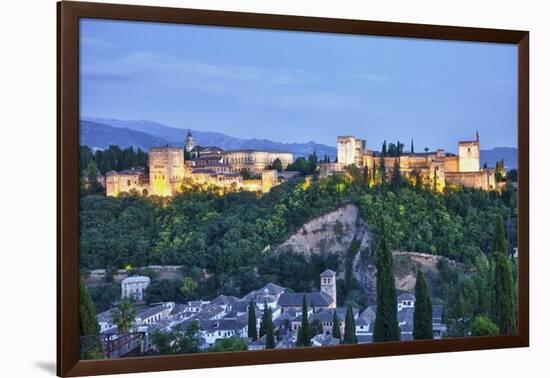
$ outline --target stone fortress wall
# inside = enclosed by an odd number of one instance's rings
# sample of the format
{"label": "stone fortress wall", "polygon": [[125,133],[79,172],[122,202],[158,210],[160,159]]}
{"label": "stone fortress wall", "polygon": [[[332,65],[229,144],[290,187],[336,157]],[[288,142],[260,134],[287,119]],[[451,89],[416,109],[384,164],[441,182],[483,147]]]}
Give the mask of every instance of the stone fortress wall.
{"label": "stone fortress wall", "polygon": [[404,176],[418,175],[428,185],[436,185],[438,190],[442,191],[447,185],[458,185],[489,190],[496,189],[495,171],[491,168],[480,168],[480,147],[479,136],[477,133],[475,140],[458,142],[458,156],[440,149],[430,152],[414,153],[408,152],[396,157],[385,156],[366,148],[366,141],[352,136],[337,136],[338,158],[338,163],[320,163],[320,173],[321,177],[336,173],[343,172],[346,166],[353,164],[360,168],[365,167],[372,169],[380,166],[383,159],[387,174],[391,174],[396,160]]}
{"label": "stone fortress wall", "polygon": [[[108,196],[116,196],[124,192],[136,191],[141,194],[171,197],[180,191],[185,179],[190,179],[192,183],[216,185],[216,187],[266,192],[278,183],[277,170],[267,169],[276,159],[280,159],[284,169],[294,161],[292,153],[254,150],[242,150],[224,151],[216,147],[202,147],[195,144],[190,131],[185,139],[185,147],[177,147],[167,146],[150,148],[149,153],[149,172],[142,169],[132,169],[119,172],[111,171],[106,174],[106,192]],[[251,174],[261,176],[257,179],[244,180],[240,173],[242,169],[247,169]],[[192,157],[189,161],[185,160],[185,150],[190,153]]]}

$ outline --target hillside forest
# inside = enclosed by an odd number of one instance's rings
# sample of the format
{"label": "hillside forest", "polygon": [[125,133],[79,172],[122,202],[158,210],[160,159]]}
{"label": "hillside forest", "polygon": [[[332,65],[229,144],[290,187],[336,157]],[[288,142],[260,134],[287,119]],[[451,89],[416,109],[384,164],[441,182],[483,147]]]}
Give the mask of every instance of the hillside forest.
{"label": "hillside forest", "polygon": [[[338,280],[338,304],[356,306],[362,309],[370,305],[346,267],[349,262],[335,255],[320,253],[308,257],[296,251],[278,251],[272,247],[282,243],[307,221],[350,203],[360,208],[360,214],[376,238],[380,225],[384,223],[384,236],[391,250],[422,252],[445,257],[439,262],[438,302],[445,304],[445,319],[449,325],[449,336],[459,336],[471,333],[474,318],[481,316],[495,321],[495,277],[500,263],[510,267],[514,288],[516,284],[516,265],[513,253],[517,243],[517,188],[511,180],[500,192],[448,186],[443,193],[434,191],[430,185],[402,176],[397,168],[390,175],[385,172],[370,172],[351,166],[344,174],[321,178],[314,174],[284,182],[265,194],[242,191],[219,194],[219,190],[199,185],[186,185],[182,193],[170,199],[130,193],[116,197],[106,197],[98,186],[80,190],[80,269],[83,277],[92,269],[105,268],[109,271],[107,283],[89,289],[97,312],[107,309],[119,294],[119,287],[109,280],[116,269],[125,268],[130,270],[151,265],[182,265],[184,280],[153,280],[147,291],[147,301],[152,302],[168,300],[181,302],[198,298],[213,298],[220,294],[241,296],[270,282],[298,291],[318,290],[319,273],[327,268],[344,273],[344,278]],[[147,164],[145,152],[126,153],[127,164],[112,157],[114,152],[124,156],[123,150],[103,151],[99,160],[89,149],[81,158],[81,166],[86,167],[86,174],[103,174],[106,170]],[[361,251],[363,258],[374,263],[374,251]],[[504,263],[495,258],[497,247],[505,257]]]}

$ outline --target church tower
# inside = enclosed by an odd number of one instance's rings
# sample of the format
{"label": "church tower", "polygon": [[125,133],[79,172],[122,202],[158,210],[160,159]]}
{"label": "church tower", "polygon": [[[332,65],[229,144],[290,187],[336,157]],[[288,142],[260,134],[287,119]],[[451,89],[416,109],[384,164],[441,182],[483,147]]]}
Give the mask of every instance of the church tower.
{"label": "church tower", "polygon": [[190,152],[195,146],[195,142],[190,130],[189,130],[185,140],[185,148],[187,152]]}
{"label": "church tower", "polygon": [[333,301],[330,308],[335,308],[336,306],[337,293],[336,290],[336,273],[329,269],[328,269],[321,273],[320,278],[320,285],[321,291],[327,294],[333,298]]}

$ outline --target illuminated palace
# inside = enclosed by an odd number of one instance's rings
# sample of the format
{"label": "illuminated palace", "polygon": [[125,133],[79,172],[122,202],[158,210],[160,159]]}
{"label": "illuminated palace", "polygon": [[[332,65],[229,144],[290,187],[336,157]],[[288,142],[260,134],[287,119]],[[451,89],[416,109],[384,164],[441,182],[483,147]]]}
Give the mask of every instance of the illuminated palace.
{"label": "illuminated palace", "polygon": [[[120,193],[134,191],[147,195],[155,195],[167,197],[173,196],[180,190],[185,179],[189,179],[193,183],[211,185],[223,188],[239,189],[266,192],[279,183],[277,171],[269,168],[276,159],[280,159],[283,169],[293,162],[293,157],[292,153],[251,150],[239,150],[225,151],[217,147],[203,147],[196,144],[190,131],[184,143],[185,147],[154,147],[149,150],[149,169],[147,173],[144,169],[131,169],[118,172],[114,171],[107,172],[105,183],[107,196],[118,196]],[[245,181],[241,173],[243,168],[256,177]],[[189,153],[190,159],[185,160],[185,150]]]}
{"label": "illuminated palace", "polygon": [[369,171],[375,167],[379,167],[383,158],[387,172],[391,172],[396,162],[399,166],[402,174],[408,177],[414,174],[428,184],[435,185],[440,192],[446,185],[452,185],[479,188],[485,190],[496,189],[495,174],[494,168],[480,168],[480,147],[479,136],[476,132],[476,140],[458,142],[458,155],[447,153],[441,149],[432,152],[428,151],[420,153],[406,152],[394,157],[384,156],[380,153],[368,150],[366,146],[366,141],[352,136],[337,136],[337,163],[320,163],[320,177],[343,171],[345,167],[353,164],[359,167],[368,167]]}

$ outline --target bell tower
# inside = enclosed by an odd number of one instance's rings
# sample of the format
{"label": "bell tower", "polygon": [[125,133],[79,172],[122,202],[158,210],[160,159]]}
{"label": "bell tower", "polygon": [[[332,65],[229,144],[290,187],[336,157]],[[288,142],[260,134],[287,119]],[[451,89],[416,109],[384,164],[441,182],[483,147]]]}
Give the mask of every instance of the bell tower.
{"label": "bell tower", "polygon": [[190,130],[189,130],[186,137],[185,142],[185,149],[188,153],[189,152],[195,147],[195,143],[194,139]]}
{"label": "bell tower", "polygon": [[322,292],[324,292],[333,298],[333,301],[330,308],[335,308],[336,306],[337,293],[336,290],[336,273],[329,269],[328,269],[321,273],[320,278],[320,288]]}

